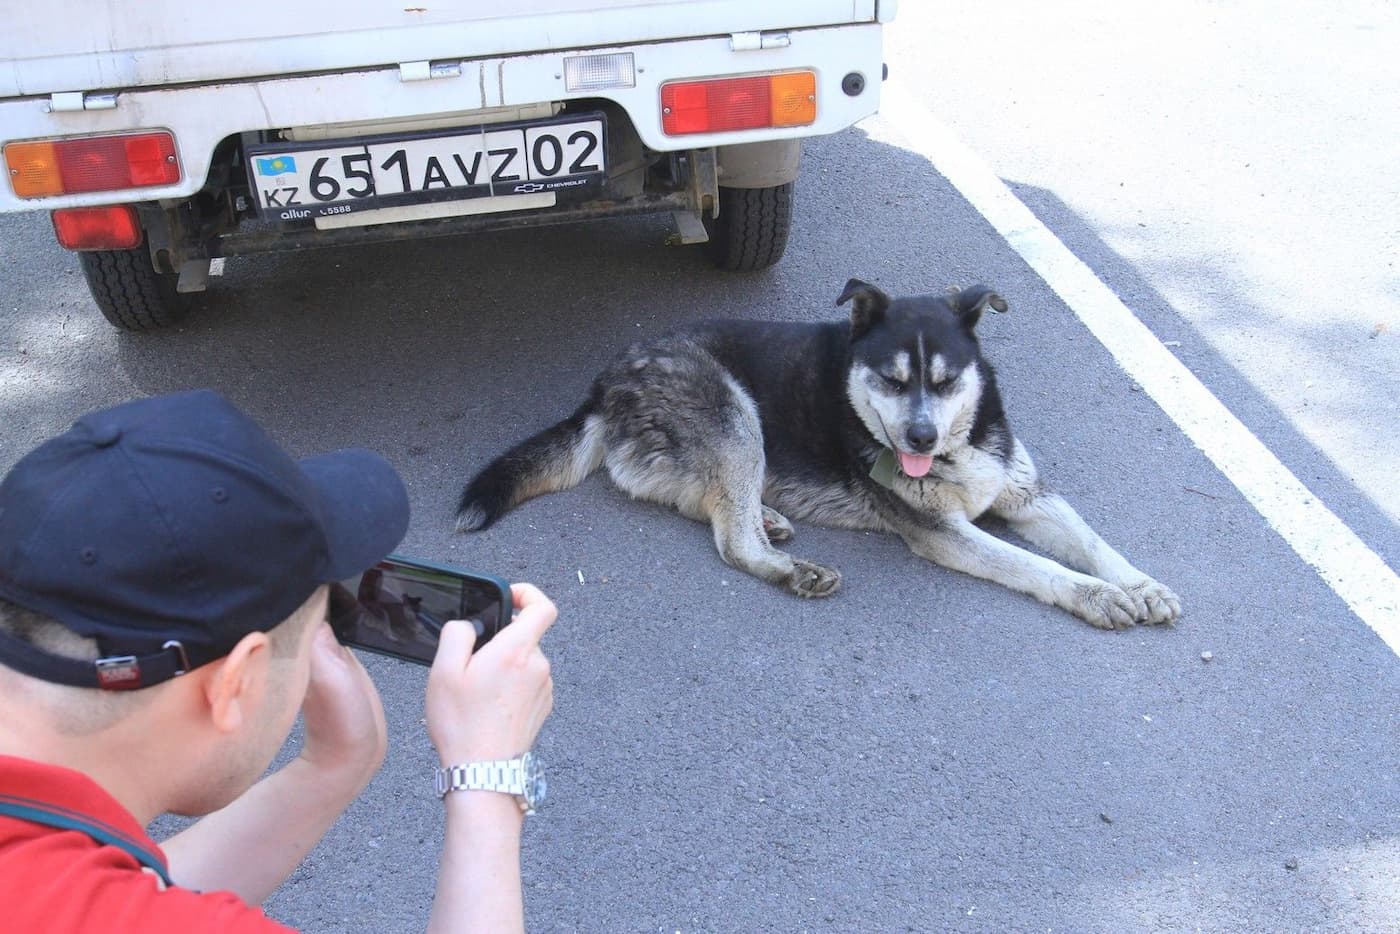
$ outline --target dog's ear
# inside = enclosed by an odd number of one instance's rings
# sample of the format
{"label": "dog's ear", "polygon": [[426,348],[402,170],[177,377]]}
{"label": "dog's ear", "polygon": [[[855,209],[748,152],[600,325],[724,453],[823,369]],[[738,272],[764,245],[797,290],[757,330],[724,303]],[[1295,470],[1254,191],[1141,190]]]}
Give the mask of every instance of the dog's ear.
{"label": "dog's ear", "polygon": [[971,331],[979,320],[983,310],[989,307],[998,312],[1006,312],[1009,306],[1002,297],[989,287],[982,285],[976,285],[966,289],[951,289],[953,304],[965,328]]}
{"label": "dog's ear", "polygon": [[881,320],[891,301],[889,296],[878,288],[864,281],[852,278],[848,281],[844,290],[836,302],[838,306],[853,300],[851,315],[851,339],[855,341]]}

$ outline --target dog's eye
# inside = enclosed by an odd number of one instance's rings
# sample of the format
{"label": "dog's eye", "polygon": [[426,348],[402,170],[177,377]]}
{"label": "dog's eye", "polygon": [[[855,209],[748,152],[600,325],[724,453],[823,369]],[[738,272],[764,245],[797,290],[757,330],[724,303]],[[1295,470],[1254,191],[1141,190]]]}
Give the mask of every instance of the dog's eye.
{"label": "dog's eye", "polygon": [[881,378],[887,387],[897,392],[901,392],[905,390],[906,386],[906,382],[898,377],[884,374],[881,374]]}
{"label": "dog's eye", "polygon": [[956,383],[955,379],[949,378],[934,383],[931,388],[936,394],[946,395],[952,391]]}

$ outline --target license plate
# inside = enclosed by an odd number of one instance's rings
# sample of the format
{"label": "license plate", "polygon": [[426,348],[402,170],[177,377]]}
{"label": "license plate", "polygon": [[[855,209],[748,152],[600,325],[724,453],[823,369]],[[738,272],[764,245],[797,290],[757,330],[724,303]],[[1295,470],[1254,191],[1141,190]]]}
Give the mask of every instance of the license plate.
{"label": "license plate", "polygon": [[582,192],[599,186],[606,171],[605,120],[601,114],[589,114],[546,123],[498,124],[445,132],[360,138],[312,143],[276,143],[251,145],[246,151],[250,184],[261,216],[274,220],[303,221],[403,205],[459,199],[502,198],[543,193]]}

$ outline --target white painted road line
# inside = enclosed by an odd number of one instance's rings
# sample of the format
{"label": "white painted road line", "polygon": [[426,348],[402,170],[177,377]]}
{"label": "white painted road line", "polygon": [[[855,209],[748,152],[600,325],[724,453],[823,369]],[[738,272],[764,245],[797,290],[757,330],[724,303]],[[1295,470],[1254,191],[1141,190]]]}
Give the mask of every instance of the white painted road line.
{"label": "white painted road line", "polygon": [[[1265,447],[1156,337],[1088,267],[1064,245],[956,135],[894,81],[883,84],[879,117],[909,145],[901,146],[927,159],[991,225],[1068,306],[1132,377],[1320,577],[1398,656],[1400,652],[1400,578]],[[864,126],[879,139],[877,121]]]}

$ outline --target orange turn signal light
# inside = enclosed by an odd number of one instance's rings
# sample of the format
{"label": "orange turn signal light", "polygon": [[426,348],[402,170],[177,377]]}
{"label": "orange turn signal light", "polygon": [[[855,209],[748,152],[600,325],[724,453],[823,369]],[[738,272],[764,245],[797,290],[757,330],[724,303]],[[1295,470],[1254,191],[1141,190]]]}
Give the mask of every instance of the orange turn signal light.
{"label": "orange turn signal light", "polygon": [[815,122],[817,114],[816,77],[814,72],[803,71],[755,76],[666,83],[661,87],[661,98],[663,131],[668,135],[678,135],[776,127],[802,126]]}
{"label": "orange turn signal light", "polygon": [[816,99],[816,75],[810,71],[773,75],[770,82],[772,126],[779,127],[808,125],[814,122],[817,114]]}
{"label": "orange turn signal light", "polygon": [[3,153],[11,184],[17,196],[27,198],[100,191],[111,191],[172,184],[179,181],[181,176],[172,135],[168,131],[137,134],[9,143],[4,146]]}
{"label": "orange turn signal light", "polygon": [[33,198],[61,194],[64,190],[53,142],[10,143],[4,147],[4,156],[14,193],[21,198]]}

